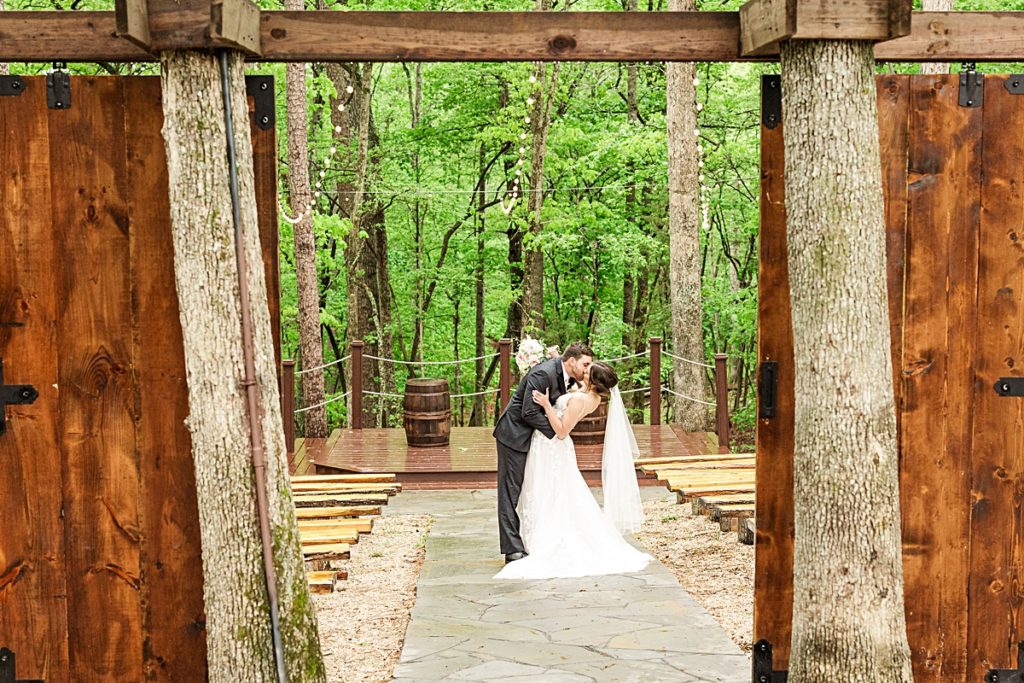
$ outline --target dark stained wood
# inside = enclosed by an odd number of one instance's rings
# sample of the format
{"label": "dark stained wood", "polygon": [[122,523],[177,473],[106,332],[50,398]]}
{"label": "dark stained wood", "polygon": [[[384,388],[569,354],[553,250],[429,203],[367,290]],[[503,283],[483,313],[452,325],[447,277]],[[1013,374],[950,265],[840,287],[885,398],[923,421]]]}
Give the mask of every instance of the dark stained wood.
{"label": "dark stained wood", "polygon": [[407,441],[410,447],[443,447],[449,443],[451,428],[451,402],[448,381],[444,379],[426,378],[415,378],[407,380],[403,405],[403,420]]}
{"label": "dark stained wood", "polygon": [[[261,61],[550,61],[775,61],[777,57],[743,57],[740,53],[739,12],[456,12],[428,12],[310,11],[300,12],[268,11],[261,13]],[[114,12],[7,11],[0,31],[0,61],[80,61],[149,62],[157,58],[125,38],[117,38]],[[877,44],[874,52],[878,61],[1024,61],[1024,12],[914,12],[909,36]]]}
{"label": "dark stained wood", "polygon": [[281,407],[283,426],[290,468],[293,462],[295,445],[295,360],[284,360],[281,364]]}
{"label": "dark stained wood", "polygon": [[252,123],[251,128],[251,143],[253,148],[254,178],[260,240],[264,265],[268,303],[276,364],[279,369],[282,361],[281,338],[279,246],[279,227],[278,216],[276,134],[274,126],[267,130],[262,130]]}
{"label": "dark stained wood", "polygon": [[907,0],[820,0],[816,2],[802,2],[798,0],[750,0],[740,8],[741,51],[744,55],[777,54],[779,41],[791,39],[860,40],[879,42],[906,35],[910,32],[911,1]]}
{"label": "dark stained wood", "polygon": [[511,395],[511,339],[500,339],[499,344],[499,412],[503,411],[510,401]]}
{"label": "dark stained wood", "polygon": [[982,110],[958,106],[958,76],[911,76],[904,342],[902,361],[901,484],[905,586],[908,637],[914,656],[915,682],[965,681],[966,663],[967,585],[970,482],[970,444],[972,364],[974,359],[977,244],[979,211]]}
{"label": "dark stained wood", "polygon": [[793,536],[794,532],[793,503],[794,397],[794,365],[789,293],[784,188],[783,127],[781,121],[775,129],[761,128],[761,178],[758,337],[758,360],[778,362],[775,417],[768,419],[759,419],[756,433],[757,515],[755,570],[754,640],[767,639],[773,644],[773,667],[782,670],[788,669],[792,611]]}
{"label": "dark stained wood", "polygon": [[715,354],[715,361],[716,409],[716,427],[720,446],[728,449],[730,444],[730,423],[728,389],[727,361],[728,356],[724,354]]}
{"label": "dark stained wood", "polygon": [[1024,608],[1020,588],[1024,570],[1024,513],[1022,509],[1021,484],[1024,479],[1024,399],[999,397],[992,388],[998,377],[1024,375],[1024,166],[1024,100],[1005,91],[1003,78],[986,75],[984,102],[983,180],[977,300],[979,321],[973,391],[975,407],[973,433],[970,552],[970,577],[967,600],[970,610],[967,635],[968,681],[982,680],[988,667],[1014,669],[1017,661],[1015,644],[1024,638]]}
{"label": "dark stained wood", "polygon": [[[75,681],[142,680],[143,621],[139,603],[142,537],[139,456],[135,422],[138,409],[133,364],[128,215],[122,80],[110,78],[79,78],[74,81],[74,105],[69,109],[48,111],[50,139],[61,142],[50,147],[53,222],[63,265],[63,276],[58,284],[61,307],[57,329],[60,340],[58,370],[61,442],[64,455],[63,476],[70,667]],[[118,627],[97,628],[99,621]]]}
{"label": "dark stained wood", "polygon": [[571,430],[570,434],[576,446],[603,444],[604,440],[607,421],[608,405],[607,401],[602,401],[594,411],[580,420]]}
{"label": "dark stained wood", "polygon": [[135,375],[138,393],[138,439],[143,549],[143,560],[140,587],[147,646],[140,653],[148,679],[171,682],[204,679],[206,675],[206,646],[200,530],[190,434],[184,422],[189,413],[183,344],[175,286],[166,161],[161,131],[162,117],[160,81],[158,77],[123,79],[127,156],[133,302]]}
{"label": "dark stained wood", "polygon": [[352,429],[357,430],[362,428],[363,369],[363,358],[364,342],[356,340],[351,342],[351,397],[349,421]]}
{"label": "dark stained wood", "polygon": [[661,359],[662,353],[661,346],[662,342],[661,338],[653,337],[649,339],[650,379],[651,394],[650,399],[650,423],[653,425],[661,425],[661,402],[662,398],[661,383]]}
{"label": "dark stained wood", "polygon": [[3,167],[3,180],[0,184],[0,324],[0,350],[6,382],[33,384],[40,394],[34,404],[7,407],[7,431],[0,439],[4,464],[0,484],[0,519],[4,527],[0,537],[0,620],[3,644],[16,653],[19,677],[57,683],[68,683],[67,594],[62,516],[62,460],[58,432],[58,390],[56,319],[61,300],[56,291],[61,253],[54,243],[48,207],[51,201],[49,143],[44,78],[24,76],[25,92],[19,97],[0,97],[0,157]]}
{"label": "dark stained wood", "polygon": [[883,190],[885,197],[886,246],[887,256],[887,282],[893,379],[898,439],[902,422],[901,397],[901,366],[903,335],[903,294],[906,259],[907,195],[907,153],[909,126],[910,82],[906,76],[885,75],[876,77]]}

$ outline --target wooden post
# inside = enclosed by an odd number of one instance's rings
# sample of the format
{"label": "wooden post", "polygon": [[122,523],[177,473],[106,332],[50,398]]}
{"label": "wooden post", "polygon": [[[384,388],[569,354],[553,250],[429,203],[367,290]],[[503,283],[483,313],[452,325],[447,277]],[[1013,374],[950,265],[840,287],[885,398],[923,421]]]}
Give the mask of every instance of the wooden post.
{"label": "wooden post", "polygon": [[717,430],[720,449],[728,449],[730,440],[730,426],[728,396],[727,369],[727,354],[715,354],[716,409]]}
{"label": "wooden post", "polygon": [[295,360],[282,360],[282,381],[281,392],[282,416],[287,452],[290,456],[294,453],[295,435]]}
{"label": "wooden post", "polygon": [[364,342],[360,340],[351,341],[351,361],[352,365],[351,378],[351,405],[350,424],[352,429],[362,429],[362,423],[363,362],[363,350]]}
{"label": "wooden post", "polygon": [[510,401],[511,385],[511,339],[501,339],[499,342],[499,394],[500,408],[499,412],[503,411]]}
{"label": "wooden post", "polygon": [[649,338],[650,352],[650,378],[651,384],[650,407],[650,425],[661,425],[661,383],[660,379],[661,353],[661,338],[655,337]]}

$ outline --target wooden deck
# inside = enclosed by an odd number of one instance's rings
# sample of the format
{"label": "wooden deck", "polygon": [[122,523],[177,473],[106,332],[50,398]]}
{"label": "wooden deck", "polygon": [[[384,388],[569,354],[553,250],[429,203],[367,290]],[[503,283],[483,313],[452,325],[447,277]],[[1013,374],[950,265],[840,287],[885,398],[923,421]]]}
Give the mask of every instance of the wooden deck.
{"label": "wooden deck", "polygon": [[[453,428],[449,446],[434,448],[408,447],[403,429],[335,430],[328,439],[304,439],[298,448],[292,465],[295,475],[309,471],[323,474],[387,472],[396,474],[398,482],[408,489],[464,488],[493,488],[496,484],[496,449],[490,426]],[[633,425],[642,459],[719,453],[716,434],[683,432],[672,425]],[[586,480],[593,485],[600,485],[602,445],[577,446],[577,459]],[[655,485],[659,483],[655,476],[641,473],[638,469],[638,479],[642,485]]]}

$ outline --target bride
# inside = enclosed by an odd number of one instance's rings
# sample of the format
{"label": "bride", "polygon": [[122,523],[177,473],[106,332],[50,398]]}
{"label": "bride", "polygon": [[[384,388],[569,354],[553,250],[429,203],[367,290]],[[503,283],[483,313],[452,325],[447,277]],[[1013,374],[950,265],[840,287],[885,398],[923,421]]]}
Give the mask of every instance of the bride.
{"label": "bride", "polygon": [[[539,431],[533,433],[517,510],[522,523],[521,533],[527,552],[526,557],[507,564],[495,579],[534,579],[584,576],[633,572],[643,569],[652,558],[626,542],[621,533],[638,531],[644,518],[633,463],[638,450],[617,385],[617,375],[608,363],[594,362],[586,372],[582,389],[562,395],[552,406],[546,392],[533,391],[533,400],[543,408],[555,435],[550,440]],[[596,410],[603,398],[609,400],[602,466],[603,511],[592,495],[577,465],[575,449],[569,433],[579,420]]]}

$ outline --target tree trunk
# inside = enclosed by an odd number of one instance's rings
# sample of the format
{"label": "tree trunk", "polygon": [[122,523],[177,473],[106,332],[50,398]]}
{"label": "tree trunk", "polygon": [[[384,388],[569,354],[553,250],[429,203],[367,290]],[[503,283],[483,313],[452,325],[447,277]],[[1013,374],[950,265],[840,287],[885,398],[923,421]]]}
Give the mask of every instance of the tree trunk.
{"label": "tree trunk", "polygon": [[[165,145],[167,155],[176,280],[187,368],[190,414],[187,421],[192,437],[202,543],[209,674],[210,681],[259,682],[276,679],[254,486],[249,422],[245,396],[240,301],[219,66],[216,57],[196,52],[168,52],[161,54]],[[249,306],[253,323],[261,432],[267,459],[267,493],[273,541],[283,643],[290,681],[324,681],[325,674],[318,642],[317,625],[305,578],[290,488],[257,219],[248,110],[244,88],[243,58],[230,56],[233,120],[238,156],[243,245],[248,261]]]}
{"label": "tree trunk", "polygon": [[[694,81],[696,72],[693,63],[667,63],[667,117],[669,164],[669,271],[673,353],[699,363],[704,361],[699,232],[700,227],[698,165],[696,98]],[[673,382],[676,391],[696,399],[703,399],[709,394],[704,368],[694,364],[674,361]],[[709,424],[710,414],[706,406],[675,395],[675,419],[686,431],[704,431]],[[691,0],[670,0],[670,11],[686,11],[695,9]]]}
{"label": "tree trunk", "polygon": [[[486,143],[481,142],[479,153],[479,177],[483,179],[477,195],[476,236],[475,292],[475,357],[475,373],[474,392],[484,392],[485,359],[481,358],[485,352],[485,271],[484,235],[485,223],[484,209],[486,186]],[[482,426],[486,409],[487,394],[474,397],[470,422],[470,426]]]}
{"label": "tree trunk", "polygon": [[[922,10],[929,12],[945,12],[954,10],[954,4],[953,0],[922,0]],[[950,64],[943,62],[934,62],[930,63],[922,63],[920,73],[925,74],[946,74],[950,73]]]}
{"label": "tree trunk", "polygon": [[[288,63],[286,67],[286,101],[289,191],[292,214],[299,218],[293,226],[294,251],[297,294],[301,367],[305,370],[323,365],[323,347],[321,333],[319,296],[317,274],[317,255],[312,216],[312,195],[310,186],[307,132],[306,67],[304,63]],[[317,405],[324,402],[325,395],[323,370],[315,370],[301,375],[304,401],[306,405]],[[325,405],[304,412],[304,436],[314,438],[326,438],[328,434]],[[300,10],[304,7],[302,0],[286,0],[285,9]]]}
{"label": "tree trunk", "polygon": [[785,142],[785,187],[795,373],[794,515],[795,519],[793,627],[789,677],[795,683],[912,681],[904,611],[895,409],[891,370],[883,201],[872,43],[849,41],[794,41],[782,44],[781,61]]}

